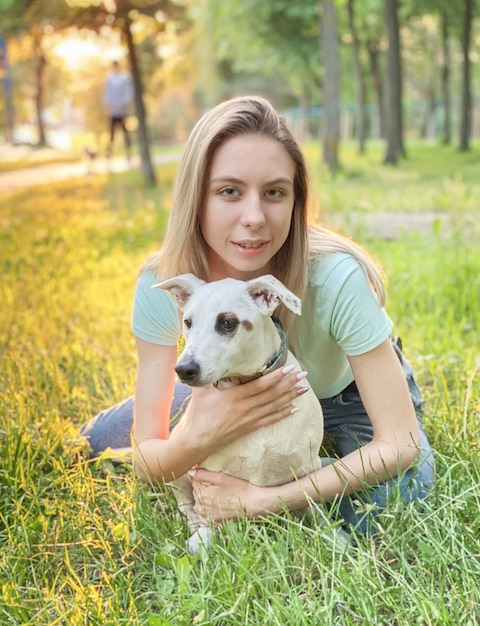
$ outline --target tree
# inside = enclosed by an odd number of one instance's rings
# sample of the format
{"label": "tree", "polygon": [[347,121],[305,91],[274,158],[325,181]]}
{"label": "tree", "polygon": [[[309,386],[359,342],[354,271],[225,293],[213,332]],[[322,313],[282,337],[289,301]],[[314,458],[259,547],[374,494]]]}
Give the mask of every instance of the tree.
{"label": "tree", "polygon": [[[34,97],[38,131],[38,145],[42,147],[46,145],[45,133],[42,115],[43,81],[46,60],[41,47],[41,32],[35,15],[29,20],[29,13],[32,9],[33,0],[2,0],[2,34],[8,38],[15,36],[27,29],[31,30],[33,35],[34,51],[34,55],[37,62],[35,73],[35,82],[36,88]],[[14,125],[13,120],[14,116],[13,103],[10,92],[10,100],[7,104],[9,123],[8,134],[11,142],[14,143]]]}
{"label": "tree", "polygon": [[[204,23],[208,24],[213,42],[210,53],[214,55],[217,69],[223,77],[223,93],[218,93],[219,97],[230,96],[234,90],[244,90],[248,80],[258,92],[269,91],[269,96],[277,99],[279,104],[296,102],[306,111],[314,98],[317,98],[321,79],[321,69],[318,59],[318,28],[319,0],[306,0],[302,3],[289,0],[274,0],[260,3],[256,0],[207,0],[204,4]],[[244,82],[240,88],[236,81],[239,76]]]}
{"label": "tree", "polygon": [[[132,13],[137,12],[153,19],[160,12],[170,20],[179,19],[184,16],[185,6],[172,0],[117,0],[114,4],[115,9],[110,12],[108,22],[114,17],[113,24],[122,30],[128,50],[128,55],[135,92],[135,106],[139,127],[138,132],[142,171],[147,184],[156,185],[156,179],[150,156],[147,122],[143,96],[144,91],[140,69],[136,53],[132,31]],[[95,5],[89,8],[100,17],[101,11]],[[164,29],[164,21],[160,25]]]}
{"label": "tree", "polygon": [[130,16],[126,14],[123,20],[123,30],[128,50],[128,54],[134,87],[134,96],[135,106],[138,122],[138,136],[142,171],[145,181],[152,186],[156,186],[156,178],[150,154],[148,134],[145,108],[143,98],[143,87],[140,70],[133,40]]}
{"label": "tree", "polygon": [[322,0],[321,35],[321,47],[323,51],[324,66],[323,94],[325,117],[325,122],[323,144],[323,157],[330,170],[334,173],[339,169],[339,158],[338,154],[340,138],[340,84],[339,80],[340,70],[339,48],[336,21],[336,10],[334,0]]}
{"label": "tree", "polygon": [[45,127],[43,118],[44,92],[44,75],[47,62],[42,46],[42,35],[37,28],[35,29],[34,38],[34,51],[37,62],[36,69],[36,78],[35,82],[36,86],[34,101],[35,99],[35,106],[38,134],[38,147],[46,147],[46,140]]}
{"label": "tree", "polygon": [[347,5],[349,24],[352,41],[352,45],[355,73],[356,74],[357,128],[359,151],[362,155],[365,151],[366,127],[366,116],[365,112],[366,102],[366,94],[364,74],[361,61],[360,50],[360,42],[355,21],[354,0],[348,0]]}
{"label": "tree", "polygon": [[469,142],[471,127],[471,117],[472,99],[471,95],[470,58],[471,32],[471,27],[473,15],[473,0],[464,0],[463,15],[462,50],[463,63],[462,72],[461,106],[460,142],[459,147],[461,151],[465,151],[469,150]]}
{"label": "tree", "polygon": [[[150,185],[156,185],[156,178],[150,155],[148,132],[144,102],[144,92],[140,68],[137,57],[132,30],[132,15],[140,14],[153,19],[159,14],[172,21],[181,19],[185,13],[185,6],[173,0],[120,0],[102,5],[84,0],[64,0],[75,9],[75,26],[99,30],[105,23],[122,31],[128,51],[128,56],[135,92],[135,106],[138,123],[138,136],[142,171],[145,181]],[[159,30],[165,28],[165,21],[158,21]]]}
{"label": "tree", "polygon": [[400,157],[406,157],[403,139],[402,85],[402,73],[400,49],[400,39],[398,13],[397,0],[385,0],[385,19],[389,44],[387,54],[387,72],[388,104],[387,133],[387,150],[384,163],[395,165]]}
{"label": "tree", "polygon": [[442,58],[441,89],[442,96],[444,107],[443,130],[443,142],[450,145],[451,139],[451,110],[450,87],[450,68],[451,64],[449,40],[449,15],[445,6],[442,6],[440,14],[442,42]]}
{"label": "tree", "polygon": [[[159,31],[165,29],[165,21],[177,22],[183,25],[184,5],[174,0],[117,0],[100,4],[91,0],[50,0],[48,4],[40,0],[21,0],[24,9],[21,13],[21,19],[15,20],[20,32],[35,32],[37,39],[37,58],[38,62],[36,96],[36,107],[39,126],[39,137],[44,138],[41,115],[43,90],[42,85],[42,77],[46,62],[41,44],[41,38],[44,26],[48,25],[49,29],[58,32],[75,26],[79,29],[85,28],[98,32],[106,25],[121,31],[128,49],[128,55],[135,91],[135,105],[138,122],[138,133],[142,171],[145,180],[148,184],[155,185],[156,181],[150,155],[145,109],[143,99],[144,94],[139,63],[138,63],[132,30],[132,25],[135,15],[145,15],[155,23]],[[165,20],[155,20],[160,13]],[[18,2],[15,6],[16,14],[19,6]]]}

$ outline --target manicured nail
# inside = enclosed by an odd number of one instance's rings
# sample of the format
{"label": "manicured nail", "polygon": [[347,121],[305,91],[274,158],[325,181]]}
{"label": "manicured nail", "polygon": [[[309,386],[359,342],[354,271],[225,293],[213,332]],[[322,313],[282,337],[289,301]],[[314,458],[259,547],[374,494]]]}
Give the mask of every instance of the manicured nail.
{"label": "manicured nail", "polygon": [[300,395],[301,395],[309,391],[309,387],[300,387],[298,388],[297,389],[297,394]]}
{"label": "manicured nail", "polygon": [[282,372],[286,375],[290,373],[295,367],[294,363],[283,368]]}
{"label": "manicured nail", "polygon": [[297,380],[301,380],[306,378],[308,376],[308,372],[304,371],[303,371],[297,374]]}
{"label": "manicured nail", "polygon": [[290,411],[290,415],[291,415],[299,411],[299,407],[293,407]]}
{"label": "manicured nail", "polygon": [[188,469],[186,473],[190,478],[194,478],[196,473],[196,470],[194,469]]}

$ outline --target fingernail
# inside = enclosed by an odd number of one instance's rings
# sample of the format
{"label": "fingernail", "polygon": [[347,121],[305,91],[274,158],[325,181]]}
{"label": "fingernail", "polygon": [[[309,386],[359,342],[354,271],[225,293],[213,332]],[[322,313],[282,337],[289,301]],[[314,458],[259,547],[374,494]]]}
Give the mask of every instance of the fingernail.
{"label": "fingernail", "polygon": [[299,407],[293,407],[290,411],[290,415],[291,415],[299,411]]}
{"label": "fingernail", "polygon": [[283,368],[282,372],[286,375],[290,373],[295,367],[294,363]]}
{"label": "fingernail", "polygon": [[307,392],[311,388],[307,387],[301,387],[297,388],[297,394],[300,395],[301,395]]}
{"label": "fingernail", "polygon": [[308,376],[308,372],[304,371],[303,371],[297,374],[297,380],[301,380],[306,378]]}
{"label": "fingernail", "polygon": [[191,478],[195,477],[196,471],[195,469],[190,469],[185,473]]}

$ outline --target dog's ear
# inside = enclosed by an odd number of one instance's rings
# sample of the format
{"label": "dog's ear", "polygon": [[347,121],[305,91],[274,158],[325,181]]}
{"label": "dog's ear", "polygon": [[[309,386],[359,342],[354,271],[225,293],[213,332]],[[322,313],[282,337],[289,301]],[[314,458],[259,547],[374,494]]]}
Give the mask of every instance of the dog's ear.
{"label": "dog's ear", "polygon": [[183,310],[190,297],[197,288],[205,284],[205,282],[192,274],[184,274],[173,278],[169,279],[160,283],[152,285],[152,289],[158,288],[170,291],[176,298],[178,309]]}
{"label": "dog's ear", "polygon": [[271,275],[266,275],[246,282],[248,292],[263,315],[272,315],[279,304],[279,300],[291,311],[297,315],[301,315],[301,300],[283,285],[283,283]]}

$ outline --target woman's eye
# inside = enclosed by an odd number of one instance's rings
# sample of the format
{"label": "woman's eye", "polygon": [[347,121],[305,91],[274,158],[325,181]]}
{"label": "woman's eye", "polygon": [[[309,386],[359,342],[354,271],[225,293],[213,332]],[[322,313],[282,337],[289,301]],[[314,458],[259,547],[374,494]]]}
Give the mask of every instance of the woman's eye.
{"label": "woman's eye", "polygon": [[285,194],[283,190],[279,189],[271,189],[267,191],[266,194],[269,198],[282,198]]}
{"label": "woman's eye", "polygon": [[226,187],[220,190],[220,194],[227,197],[236,197],[238,194],[237,190],[235,188],[231,187]]}

